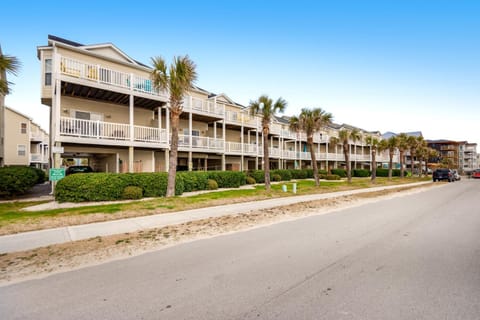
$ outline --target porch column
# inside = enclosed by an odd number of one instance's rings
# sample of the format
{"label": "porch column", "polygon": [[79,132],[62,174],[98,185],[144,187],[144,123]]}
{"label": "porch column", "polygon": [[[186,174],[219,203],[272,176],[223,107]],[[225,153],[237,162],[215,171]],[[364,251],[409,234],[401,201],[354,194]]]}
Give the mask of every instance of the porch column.
{"label": "porch column", "polygon": [[259,166],[259,165],[258,161],[259,163],[259,144],[258,137],[259,139],[258,130],[258,124],[257,126],[257,130],[255,131],[256,139],[256,148],[257,148],[255,161],[256,169],[257,171]]}
{"label": "porch column", "polygon": [[[261,170],[265,170],[265,154],[263,154],[262,159],[262,163]],[[262,150],[264,150],[265,146],[263,144],[265,140],[264,139],[264,133],[262,129]]]}
{"label": "porch column", "polygon": [[208,157],[205,157],[204,162],[204,171],[208,171]]}
{"label": "porch column", "polygon": [[155,151],[153,151],[151,152],[152,156],[152,161],[151,172],[155,172],[156,171],[155,168]]}
{"label": "porch column", "polygon": [[241,132],[241,158],[240,171],[244,171],[244,132],[243,121],[242,119]]}
{"label": "porch column", "polygon": [[170,148],[171,143],[170,140],[170,111],[168,107],[166,109],[166,125],[167,143],[169,150]]}
{"label": "porch column", "polygon": [[160,107],[157,108],[158,118],[158,129],[161,130],[162,126],[162,117],[161,119],[162,111],[161,113],[162,108]]}
{"label": "porch column", "polygon": [[129,167],[128,171],[129,173],[133,173],[134,171],[134,147],[130,146],[129,149],[129,156],[128,163]]}
{"label": "porch column", "polygon": [[169,172],[169,150],[167,149],[165,149],[165,154],[164,152],[165,160],[164,158],[165,162],[165,172]]}
{"label": "porch column", "polygon": [[133,142],[134,140],[134,96],[131,94],[129,97],[129,116],[130,134],[130,141]]}
{"label": "porch column", "polygon": [[115,173],[120,173],[119,162],[120,158],[119,153],[116,153],[115,156]]}
{"label": "porch column", "polygon": [[192,152],[191,149],[188,153],[188,171],[192,171],[193,169],[193,163]]}
{"label": "porch column", "polygon": [[226,157],[224,153],[222,154],[221,163],[221,168],[222,166],[221,170],[224,171],[226,170]]}

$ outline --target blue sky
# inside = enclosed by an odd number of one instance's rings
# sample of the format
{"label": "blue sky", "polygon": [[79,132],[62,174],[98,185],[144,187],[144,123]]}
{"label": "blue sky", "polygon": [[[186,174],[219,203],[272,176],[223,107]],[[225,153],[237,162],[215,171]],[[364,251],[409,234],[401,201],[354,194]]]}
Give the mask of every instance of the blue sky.
{"label": "blue sky", "polygon": [[7,105],[29,115],[44,127],[48,128],[48,108],[40,104],[40,66],[36,56],[36,46],[46,44],[48,33],[86,44],[111,42],[133,58],[148,64],[152,56],[161,55],[170,61],[174,55],[188,54],[197,64],[199,77],[196,85],[216,93],[224,93],[244,106],[264,93],[275,99],[281,96],[289,103],[285,115],[297,114],[302,107],[320,107],[333,114],[335,123],[346,123],[370,130],[402,132],[421,130],[427,139],[442,138],[480,143],[480,130],[476,130],[480,116],[480,1],[191,1],[144,1],[139,2],[85,1],[69,4],[62,1],[27,2],[11,1],[2,4],[3,13],[0,22],[0,44],[4,53],[17,56],[23,64],[20,76],[8,78],[16,84],[6,100]]}

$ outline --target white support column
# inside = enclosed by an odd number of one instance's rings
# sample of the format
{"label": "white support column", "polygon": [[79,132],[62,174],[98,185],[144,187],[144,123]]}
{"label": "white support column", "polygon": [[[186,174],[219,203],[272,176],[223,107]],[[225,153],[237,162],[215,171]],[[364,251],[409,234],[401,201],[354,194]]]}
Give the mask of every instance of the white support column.
{"label": "white support column", "polygon": [[[171,142],[170,139],[171,132],[170,131],[170,110],[167,106],[166,111],[166,127],[167,141],[168,149],[170,149]],[[167,173],[168,171],[168,169],[167,168]],[[168,165],[166,167],[168,168]],[[168,163],[168,161],[166,162]]]}
{"label": "white support column", "polygon": [[116,153],[115,156],[115,173],[119,173],[120,172],[119,163],[120,158],[119,153]]}
{"label": "white support column", "polygon": [[191,152],[193,141],[193,136],[192,119],[192,113],[190,110],[189,115],[189,128],[188,132],[189,138],[189,146]]}
{"label": "white support column", "polygon": [[134,171],[134,148],[133,146],[129,146],[129,155],[128,164],[129,166],[128,171],[129,173],[133,173]]}
{"label": "white support column", "polygon": [[[265,154],[263,154],[262,159],[262,167],[261,165],[262,170],[265,170]],[[264,139],[264,133],[262,129],[262,149],[265,150],[265,146],[263,144],[265,140]]]}
{"label": "white support column", "polygon": [[165,154],[164,152],[165,158],[165,172],[169,172],[169,150],[167,149],[165,149]]}
{"label": "white support column", "polygon": [[153,151],[151,152],[152,156],[152,161],[151,172],[155,172],[156,171],[155,168],[155,151]]}
{"label": "white support column", "polygon": [[193,169],[193,161],[192,152],[191,149],[188,153],[188,171],[192,171]]}
{"label": "white support column", "polygon": [[242,119],[241,132],[241,158],[240,171],[244,171],[244,132],[243,121]]}
{"label": "white support column", "polygon": [[130,141],[133,142],[134,140],[134,100],[134,96],[131,94],[130,93],[129,100],[129,116],[130,134]]}

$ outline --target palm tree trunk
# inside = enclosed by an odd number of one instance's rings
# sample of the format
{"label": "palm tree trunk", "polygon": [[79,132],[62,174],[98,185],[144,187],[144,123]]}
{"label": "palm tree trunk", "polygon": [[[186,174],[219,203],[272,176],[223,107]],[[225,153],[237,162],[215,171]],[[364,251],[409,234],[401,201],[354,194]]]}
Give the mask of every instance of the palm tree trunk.
{"label": "palm tree trunk", "polygon": [[405,158],[404,151],[402,150],[400,150],[400,175],[402,179],[404,176],[404,166],[405,160],[404,162]]}
{"label": "palm tree trunk", "polygon": [[313,138],[312,137],[308,137],[307,142],[308,143],[311,155],[311,157],[313,172],[315,183],[316,186],[320,186],[319,185],[318,166],[317,165],[316,158],[314,150],[313,142]]}
{"label": "palm tree trunk", "polygon": [[264,168],[265,184],[265,188],[266,192],[271,190],[270,177],[270,172],[269,151],[269,146],[268,137],[269,129],[268,127],[264,127],[263,132],[263,139],[264,159]]}
{"label": "palm tree trunk", "polygon": [[393,157],[394,153],[393,151],[389,151],[389,164],[388,179],[391,180],[392,178],[393,162]]}
{"label": "palm tree trunk", "polygon": [[376,161],[376,150],[372,150],[372,161],[371,182],[374,183],[376,182],[376,166],[377,168]]}
{"label": "palm tree trunk", "polygon": [[175,194],[175,186],[176,172],[178,156],[178,137],[179,117],[179,113],[175,112],[171,112],[171,146],[169,158],[169,166],[167,188],[166,197],[173,197]]}
{"label": "palm tree trunk", "polygon": [[350,184],[352,180],[351,173],[351,167],[349,155],[349,147],[348,143],[344,143],[343,146],[343,150],[346,163],[347,175],[347,180]]}

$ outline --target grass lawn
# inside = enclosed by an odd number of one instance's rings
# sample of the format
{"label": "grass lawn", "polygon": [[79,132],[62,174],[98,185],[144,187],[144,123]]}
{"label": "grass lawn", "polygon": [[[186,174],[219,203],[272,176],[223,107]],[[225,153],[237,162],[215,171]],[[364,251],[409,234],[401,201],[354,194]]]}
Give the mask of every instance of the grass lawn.
{"label": "grass lawn", "polygon": [[[6,234],[16,232],[54,227],[65,225],[110,220],[129,217],[164,213],[191,209],[212,206],[289,196],[294,196],[292,189],[294,181],[271,184],[272,189],[270,193],[265,192],[263,185],[258,185],[253,189],[245,189],[218,191],[199,194],[186,197],[160,198],[149,200],[115,204],[96,205],[81,207],[30,212],[21,210],[22,208],[39,204],[45,202],[16,202],[0,203],[0,234]],[[368,178],[353,178],[351,185],[345,181],[321,181],[320,186],[316,187],[313,180],[303,180],[297,181],[297,195],[321,193],[388,185],[393,185],[432,180],[428,177],[422,178],[413,177],[388,179],[379,177],[373,186]],[[13,225],[24,225],[18,229],[4,230]],[[289,192],[283,192],[281,187],[285,184]],[[57,221],[49,225],[48,221]]]}

